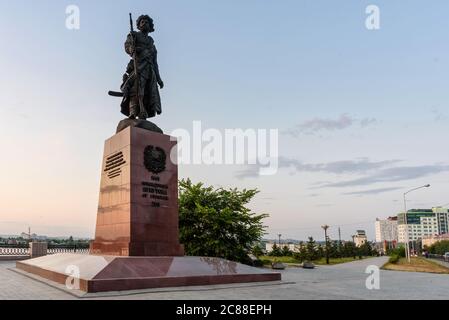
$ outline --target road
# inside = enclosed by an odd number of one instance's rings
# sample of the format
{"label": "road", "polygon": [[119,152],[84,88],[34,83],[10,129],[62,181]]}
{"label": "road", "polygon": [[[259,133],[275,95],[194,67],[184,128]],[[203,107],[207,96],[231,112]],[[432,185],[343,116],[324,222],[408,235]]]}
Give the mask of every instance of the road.
{"label": "road", "polygon": [[[86,294],[83,299],[141,299],[158,300],[162,299],[177,300],[197,300],[212,299],[216,300],[237,299],[252,300],[305,299],[377,299],[391,300],[398,299],[449,299],[449,275],[404,272],[380,270],[380,290],[370,290],[366,288],[366,280],[369,275],[365,273],[367,267],[371,265],[381,267],[387,260],[386,256],[343,264],[330,266],[320,266],[313,270],[309,270],[298,268],[289,268],[281,272],[283,276],[282,282],[271,284],[253,284],[161,289],[154,289],[135,292],[129,292],[125,295],[112,294],[112,296],[106,297],[102,294]],[[0,262],[0,299],[78,299],[80,298],[44,283],[28,278],[9,269],[14,267],[15,262]]]}

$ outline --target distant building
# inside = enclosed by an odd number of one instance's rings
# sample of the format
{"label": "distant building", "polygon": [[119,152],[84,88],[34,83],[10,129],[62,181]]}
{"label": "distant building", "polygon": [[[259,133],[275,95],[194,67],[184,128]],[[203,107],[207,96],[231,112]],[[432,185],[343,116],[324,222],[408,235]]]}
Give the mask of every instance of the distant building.
{"label": "distant building", "polygon": [[26,239],[31,239],[32,235],[30,236],[28,233],[22,232],[20,235],[21,238]]}
{"label": "distant building", "polygon": [[437,214],[431,209],[411,209],[413,210],[408,210],[406,215],[403,213],[398,214],[398,241],[401,243],[406,243],[407,239],[410,241],[415,242],[427,237],[440,234],[439,233]]}
{"label": "distant building", "polygon": [[431,246],[438,242],[443,241],[449,241],[449,233],[445,234],[439,235],[425,236],[424,236],[422,240],[422,248]]}
{"label": "distant building", "polygon": [[30,234],[23,232],[22,232],[20,236],[22,238],[28,240],[38,240],[42,241],[43,240],[47,240],[47,237],[45,236],[40,236],[34,233],[30,235]]}
{"label": "distant building", "polygon": [[384,252],[389,249],[396,248],[398,240],[398,217],[390,217],[385,220],[376,219],[375,226],[375,233],[376,243],[382,248]]}
{"label": "distant building", "polygon": [[438,227],[438,232],[440,235],[449,233],[449,212],[447,208],[439,207],[435,207],[431,209],[436,215]]}
{"label": "distant building", "polygon": [[273,242],[269,242],[265,244],[265,250],[268,254],[269,253],[273,250],[274,243],[278,248],[283,249],[284,247],[288,247],[289,250],[293,252],[299,252],[300,250],[300,246],[299,244],[285,243],[281,243],[281,244]]}
{"label": "distant building", "polygon": [[354,242],[356,246],[356,247],[360,247],[365,243],[367,242],[367,238],[366,233],[364,230],[358,230],[357,229],[356,234],[354,237]]}

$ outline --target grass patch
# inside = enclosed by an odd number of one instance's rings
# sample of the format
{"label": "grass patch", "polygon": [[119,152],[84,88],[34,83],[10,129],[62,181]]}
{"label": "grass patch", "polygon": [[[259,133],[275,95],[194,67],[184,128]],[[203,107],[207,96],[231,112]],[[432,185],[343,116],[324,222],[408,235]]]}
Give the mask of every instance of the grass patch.
{"label": "grass patch", "polygon": [[[301,262],[293,257],[286,256],[282,257],[262,256],[258,258],[263,261],[264,265],[271,265],[272,262],[279,262],[287,264],[300,264]],[[353,257],[345,257],[343,258],[331,258],[329,259],[330,265],[340,264],[360,260],[359,258],[354,259]],[[312,262],[317,265],[326,265],[326,258],[321,258],[321,259],[313,261]]]}
{"label": "grass patch", "polygon": [[[345,263],[361,260],[357,257],[355,260],[353,257],[345,257],[341,258],[330,258],[329,261],[330,265],[332,265]],[[314,261],[313,262],[314,264],[321,265],[326,265],[326,258],[321,258],[320,260]],[[364,257],[361,258],[364,259]]]}
{"label": "grass patch", "polygon": [[289,264],[289,263],[294,264],[296,264],[301,263],[298,260],[292,257],[288,256],[279,257],[265,256],[261,256],[259,259],[265,262],[267,263],[265,264],[270,264],[273,262],[279,262]]}
{"label": "grass patch", "polygon": [[449,269],[435,262],[419,257],[412,257],[410,265],[406,258],[400,258],[398,262],[394,264],[390,263],[385,264],[381,269],[388,270],[396,271],[419,272],[433,273],[444,274],[449,274]]}

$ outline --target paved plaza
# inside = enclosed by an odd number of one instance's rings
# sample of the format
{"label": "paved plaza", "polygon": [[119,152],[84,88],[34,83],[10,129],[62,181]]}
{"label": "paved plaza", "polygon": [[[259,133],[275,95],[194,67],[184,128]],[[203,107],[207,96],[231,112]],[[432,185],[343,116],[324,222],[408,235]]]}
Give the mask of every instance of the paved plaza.
{"label": "paved plaza", "polygon": [[449,275],[445,274],[412,273],[408,272],[386,271],[380,270],[380,290],[370,290],[366,288],[366,280],[369,275],[365,273],[367,266],[374,265],[380,267],[387,261],[387,257],[379,257],[343,264],[331,266],[319,266],[313,270],[309,270],[298,268],[289,268],[282,271],[282,281],[268,284],[263,283],[193,287],[142,290],[123,293],[97,294],[71,294],[58,287],[52,286],[44,282],[35,280],[11,270],[16,264],[12,261],[0,261],[0,299],[135,299],[163,300],[167,299],[184,300],[199,300],[212,299],[216,300],[237,299],[258,299],[263,300],[292,299],[418,299],[449,299]]}

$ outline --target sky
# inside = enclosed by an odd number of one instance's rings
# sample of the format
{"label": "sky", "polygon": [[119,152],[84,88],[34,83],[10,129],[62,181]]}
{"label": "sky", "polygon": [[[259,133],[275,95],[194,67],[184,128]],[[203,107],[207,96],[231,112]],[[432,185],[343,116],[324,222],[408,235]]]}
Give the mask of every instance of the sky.
{"label": "sky", "polygon": [[[0,52],[0,145],[3,153],[0,159],[0,234],[18,234],[31,228],[32,232],[53,236],[93,237],[95,225],[104,141],[113,135],[120,119],[119,99],[107,96],[107,90],[118,90],[129,58],[122,48],[129,29],[128,13],[149,15],[154,19],[156,31],[153,35],[158,51],[159,68],[166,87],[161,91],[163,114],[153,120],[167,133],[179,128],[192,131],[193,121],[201,121],[203,128],[279,129],[279,170],[275,176],[257,176],[250,165],[180,165],[179,176],[218,187],[257,188],[260,192],[249,206],[257,213],[268,213],[266,238],[322,238],[321,225],[328,223],[330,238],[337,239],[339,226],[344,240],[358,229],[365,229],[370,240],[374,240],[374,220],[397,214],[403,209],[402,194],[409,189],[429,183],[432,187],[409,194],[407,206],[415,208],[428,208],[449,203],[449,150],[445,144],[448,134],[449,19],[447,1],[333,1],[329,0],[241,1],[172,0],[166,1],[49,1],[0,1],[0,25],[2,45]],[[380,10],[380,30],[368,30],[365,25],[367,6],[375,4]],[[80,29],[66,29],[66,8],[70,4],[80,8]]]}

